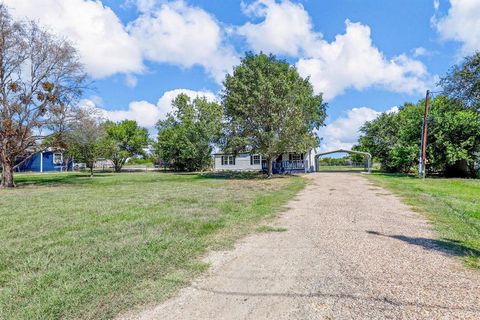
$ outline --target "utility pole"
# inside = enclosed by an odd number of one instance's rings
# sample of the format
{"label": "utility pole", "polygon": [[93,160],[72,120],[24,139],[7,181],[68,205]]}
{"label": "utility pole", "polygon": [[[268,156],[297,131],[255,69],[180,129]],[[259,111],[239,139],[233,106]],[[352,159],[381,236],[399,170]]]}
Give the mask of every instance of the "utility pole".
{"label": "utility pole", "polygon": [[419,175],[421,178],[425,178],[426,174],[426,169],[427,161],[426,154],[427,136],[428,122],[428,118],[430,99],[430,91],[428,90],[426,91],[425,106],[424,115],[422,127],[421,140],[421,146],[419,160]]}

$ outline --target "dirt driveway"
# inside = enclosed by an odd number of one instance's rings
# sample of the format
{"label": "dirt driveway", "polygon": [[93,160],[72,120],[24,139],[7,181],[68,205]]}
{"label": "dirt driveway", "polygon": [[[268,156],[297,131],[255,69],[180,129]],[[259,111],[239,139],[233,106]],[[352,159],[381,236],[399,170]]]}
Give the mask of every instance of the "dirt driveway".
{"label": "dirt driveway", "polygon": [[330,173],[309,174],[312,183],[288,204],[288,209],[273,225],[288,228],[285,232],[255,234],[240,241],[232,251],[212,253],[208,258],[213,266],[207,274],[179,292],[177,296],[157,306],[125,316],[134,319],[386,319],[480,319],[480,272],[466,269],[453,254],[435,245],[435,237],[425,219],[413,212],[387,191],[374,186],[360,174]]}

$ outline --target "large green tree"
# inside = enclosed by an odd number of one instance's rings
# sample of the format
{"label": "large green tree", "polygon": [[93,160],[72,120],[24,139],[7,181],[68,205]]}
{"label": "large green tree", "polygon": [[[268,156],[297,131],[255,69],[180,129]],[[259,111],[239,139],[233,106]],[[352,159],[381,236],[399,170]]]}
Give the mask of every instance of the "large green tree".
{"label": "large green tree", "polygon": [[272,55],[247,53],[239,66],[235,67],[232,75],[227,75],[224,84],[224,89],[222,94],[225,117],[225,134],[223,144],[225,151],[236,153],[243,151],[258,153],[268,161],[268,174],[272,175],[272,163],[274,158],[287,151],[306,152],[318,145],[319,140],[314,131],[324,124],[326,113],[326,105],[323,101],[321,95],[315,95],[308,78],[304,79],[298,73],[295,67]]}
{"label": "large green tree", "polygon": [[473,110],[480,111],[480,51],[478,51],[471,56],[466,56],[460,65],[453,66],[445,77],[441,79],[440,83],[445,93],[451,97],[462,100],[466,106],[473,109]]}
{"label": "large green tree", "polygon": [[[475,176],[477,171],[476,164],[480,149],[480,114],[474,110],[465,106],[462,101],[444,96],[437,96],[431,103],[428,127],[427,146],[427,170],[431,173],[454,174],[461,174],[461,167],[465,168],[470,176]],[[416,104],[408,103],[401,107],[398,113],[384,113],[376,119],[365,124],[361,129],[362,135],[359,140],[358,149],[370,152],[374,158],[381,162],[383,170],[391,172],[412,172],[418,162],[420,143],[420,137],[424,106],[423,100]]]}
{"label": "large green tree", "polygon": [[158,135],[158,140],[155,147],[155,151],[158,157],[162,160],[168,162],[170,167],[179,171],[199,171],[208,168],[211,164],[212,159],[211,155],[214,144],[220,139],[222,124],[222,108],[218,103],[209,101],[205,98],[196,98],[192,101],[186,94],[180,94],[174,99],[173,103],[174,111],[168,115],[166,119],[162,120],[157,123]]}
{"label": "large green tree", "polygon": [[118,123],[110,122],[105,123],[106,140],[105,138],[105,149],[104,156],[109,159],[111,159],[114,165],[115,172],[120,172],[127,159],[136,156],[144,155],[144,150],[147,146],[149,141],[148,136],[148,130],[139,126],[135,120],[124,120]]}

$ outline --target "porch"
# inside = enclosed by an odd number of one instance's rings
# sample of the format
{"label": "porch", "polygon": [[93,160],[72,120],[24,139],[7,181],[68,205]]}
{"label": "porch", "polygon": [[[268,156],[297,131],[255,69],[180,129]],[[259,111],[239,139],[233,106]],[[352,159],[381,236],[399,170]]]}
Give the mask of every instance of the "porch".
{"label": "porch", "polygon": [[[274,161],[272,165],[273,173],[276,174],[288,173],[301,172],[305,172],[306,168],[307,168],[306,161],[307,160],[291,160],[287,161]],[[267,161],[262,161],[262,171],[267,172],[268,170],[268,165]]]}

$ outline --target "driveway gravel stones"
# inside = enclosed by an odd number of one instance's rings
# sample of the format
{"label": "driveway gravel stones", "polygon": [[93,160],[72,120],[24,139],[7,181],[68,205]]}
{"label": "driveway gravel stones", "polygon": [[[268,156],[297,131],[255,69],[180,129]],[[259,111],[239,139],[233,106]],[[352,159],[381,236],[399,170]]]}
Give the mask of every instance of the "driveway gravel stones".
{"label": "driveway gravel stones", "polygon": [[238,242],[232,251],[213,252],[205,259],[213,265],[206,274],[180,291],[177,296],[159,305],[122,315],[126,319],[480,319],[480,272],[466,268],[454,253],[438,246],[430,225],[420,214],[414,212],[386,190],[376,187],[360,174],[342,173],[316,173],[307,176],[312,182],[288,204],[286,210],[272,225],[286,228],[287,231],[254,234]]}

